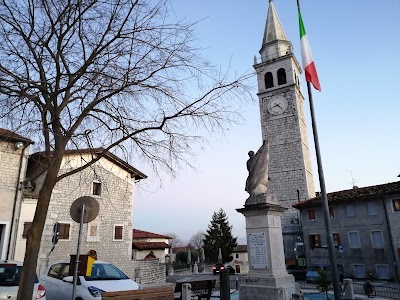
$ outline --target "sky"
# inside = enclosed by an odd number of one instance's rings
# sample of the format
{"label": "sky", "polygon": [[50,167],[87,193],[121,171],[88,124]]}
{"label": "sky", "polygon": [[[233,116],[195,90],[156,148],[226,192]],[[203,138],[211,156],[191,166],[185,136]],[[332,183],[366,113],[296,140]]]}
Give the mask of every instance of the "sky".
{"label": "sky", "polygon": [[[327,192],[351,189],[354,185],[362,187],[398,181],[400,172],[400,82],[400,0],[338,0],[334,1],[300,0],[301,12],[323,92],[313,91],[313,99],[324,175]],[[149,177],[137,183],[134,201],[133,226],[138,229],[162,234],[175,233],[182,241],[189,241],[190,237],[199,231],[206,231],[214,212],[223,208],[227,215],[234,236],[238,237],[240,243],[245,243],[245,217],[235,210],[242,207],[249,194],[243,190],[247,176],[246,162],[249,150],[257,150],[262,142],[258,100],[242,107],[243,124],[230,127],[223,136],[206,136],[210,144],[196,155],[196,169],[181,170],[174,181],[166,174],[162,176],[162,187],[149,168],[140,169]],[[171,0],[175,16],[194,21],[202,20],[196,27],[199,41],[206,49],[202,55],[222,69],[230,68],[230,72],[240,74],[253,71],[253,55],[259,56],[268,8],[268,0],[205,0],[201,1]],[[297,8],[295,0],[274,0],[274,4],[287,37],[292,43],[297,60],[301,63]],[[305,80],[303,72],[301,79],[307,117],[310,149],[314,150],[314,146]],[[311,151],[316,192],[320,190],[317,169],[315,151]],[[257,100],[257,92],[255,87],[253,94]],[[252,81],[256,87],[256,76]]]}

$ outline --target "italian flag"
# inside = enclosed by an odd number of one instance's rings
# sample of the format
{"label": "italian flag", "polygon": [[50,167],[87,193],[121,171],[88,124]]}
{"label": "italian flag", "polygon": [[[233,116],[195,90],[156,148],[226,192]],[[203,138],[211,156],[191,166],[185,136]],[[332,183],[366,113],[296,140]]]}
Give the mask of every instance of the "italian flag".
{"label": "italian flag", "polygon": [[315,89],[321,91],[321,88],[316,69],[315,64],[313,60],[311,51],[303,22],[300,11],[300,8],[298,4],[299,25],[300,29],[301,54],[302,58],[302,63],[305,73],[306,81],[312,83]]}

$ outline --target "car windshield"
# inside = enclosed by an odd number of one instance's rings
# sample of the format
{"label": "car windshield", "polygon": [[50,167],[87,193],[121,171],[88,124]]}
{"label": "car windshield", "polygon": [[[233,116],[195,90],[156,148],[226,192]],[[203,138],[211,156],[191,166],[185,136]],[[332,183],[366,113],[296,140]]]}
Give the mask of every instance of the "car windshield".
{"label": "car windshield", "polygon": [[[19,281],[21,276],[22,268],[23,267],[11,264],[7,264],[9,265],[0,265],[0,286],[17,286],[19,285]],[[35,277],[35,283],[39,282],[38,281],[38,279],[36,275]]]}
{"label": "car windshield", "polygon": [[330,267],[326,265],[321,265],[323,266],[311,266],[307,269],[310,271],[318,271],[320,269],[327,270],[325,271],[330,271]]}
{"label": "car windshield", "polygon": [[310,271],[319,271],[317,270],[321,269],[321,266],[311,266],[307,269]]}
{"label": "car windshield", "polygon": [[88,281],[109,280],[116,280],[129,279],[123,272],[113,265],[111,264],[106,264],[96,263],[98,264],[93,264],[92,269],[91,275],[89,276],[85,276],[85,280]]}

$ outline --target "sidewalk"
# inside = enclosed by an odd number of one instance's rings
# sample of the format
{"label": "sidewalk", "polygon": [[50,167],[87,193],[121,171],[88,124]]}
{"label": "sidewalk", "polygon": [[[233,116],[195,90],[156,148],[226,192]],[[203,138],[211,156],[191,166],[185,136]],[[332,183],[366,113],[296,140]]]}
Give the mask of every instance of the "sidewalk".
{"label": "sidewalk", "polygon": [[[368,298],[367,295],[358,294],[354,294],[355,300],[367,299],[380,300],[388,300],[388,298],[387,298],[376,296],[372,298]],[[302,293],[305,294],[323,294],[318,291],[319,290],[313,289],[301,289]],[[330,290],[328,293],[332,299],[334,299],[332,290],[331,292]],[[348,299],[343,296],[342,297],[343,300]]]}

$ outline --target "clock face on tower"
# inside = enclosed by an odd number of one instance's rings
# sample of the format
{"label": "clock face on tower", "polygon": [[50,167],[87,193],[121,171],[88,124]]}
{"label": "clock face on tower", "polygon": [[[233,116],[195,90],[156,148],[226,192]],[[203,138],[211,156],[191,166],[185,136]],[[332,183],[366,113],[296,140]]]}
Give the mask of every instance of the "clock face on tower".
{"label": "clock face on tower", "polygon": [[277,115],[284,113],[286,110],[288,106],[288,102],[286,98],[284,96],[278,95],[273,97],[272,97],[268,103],[267,108],[270,114]]}

